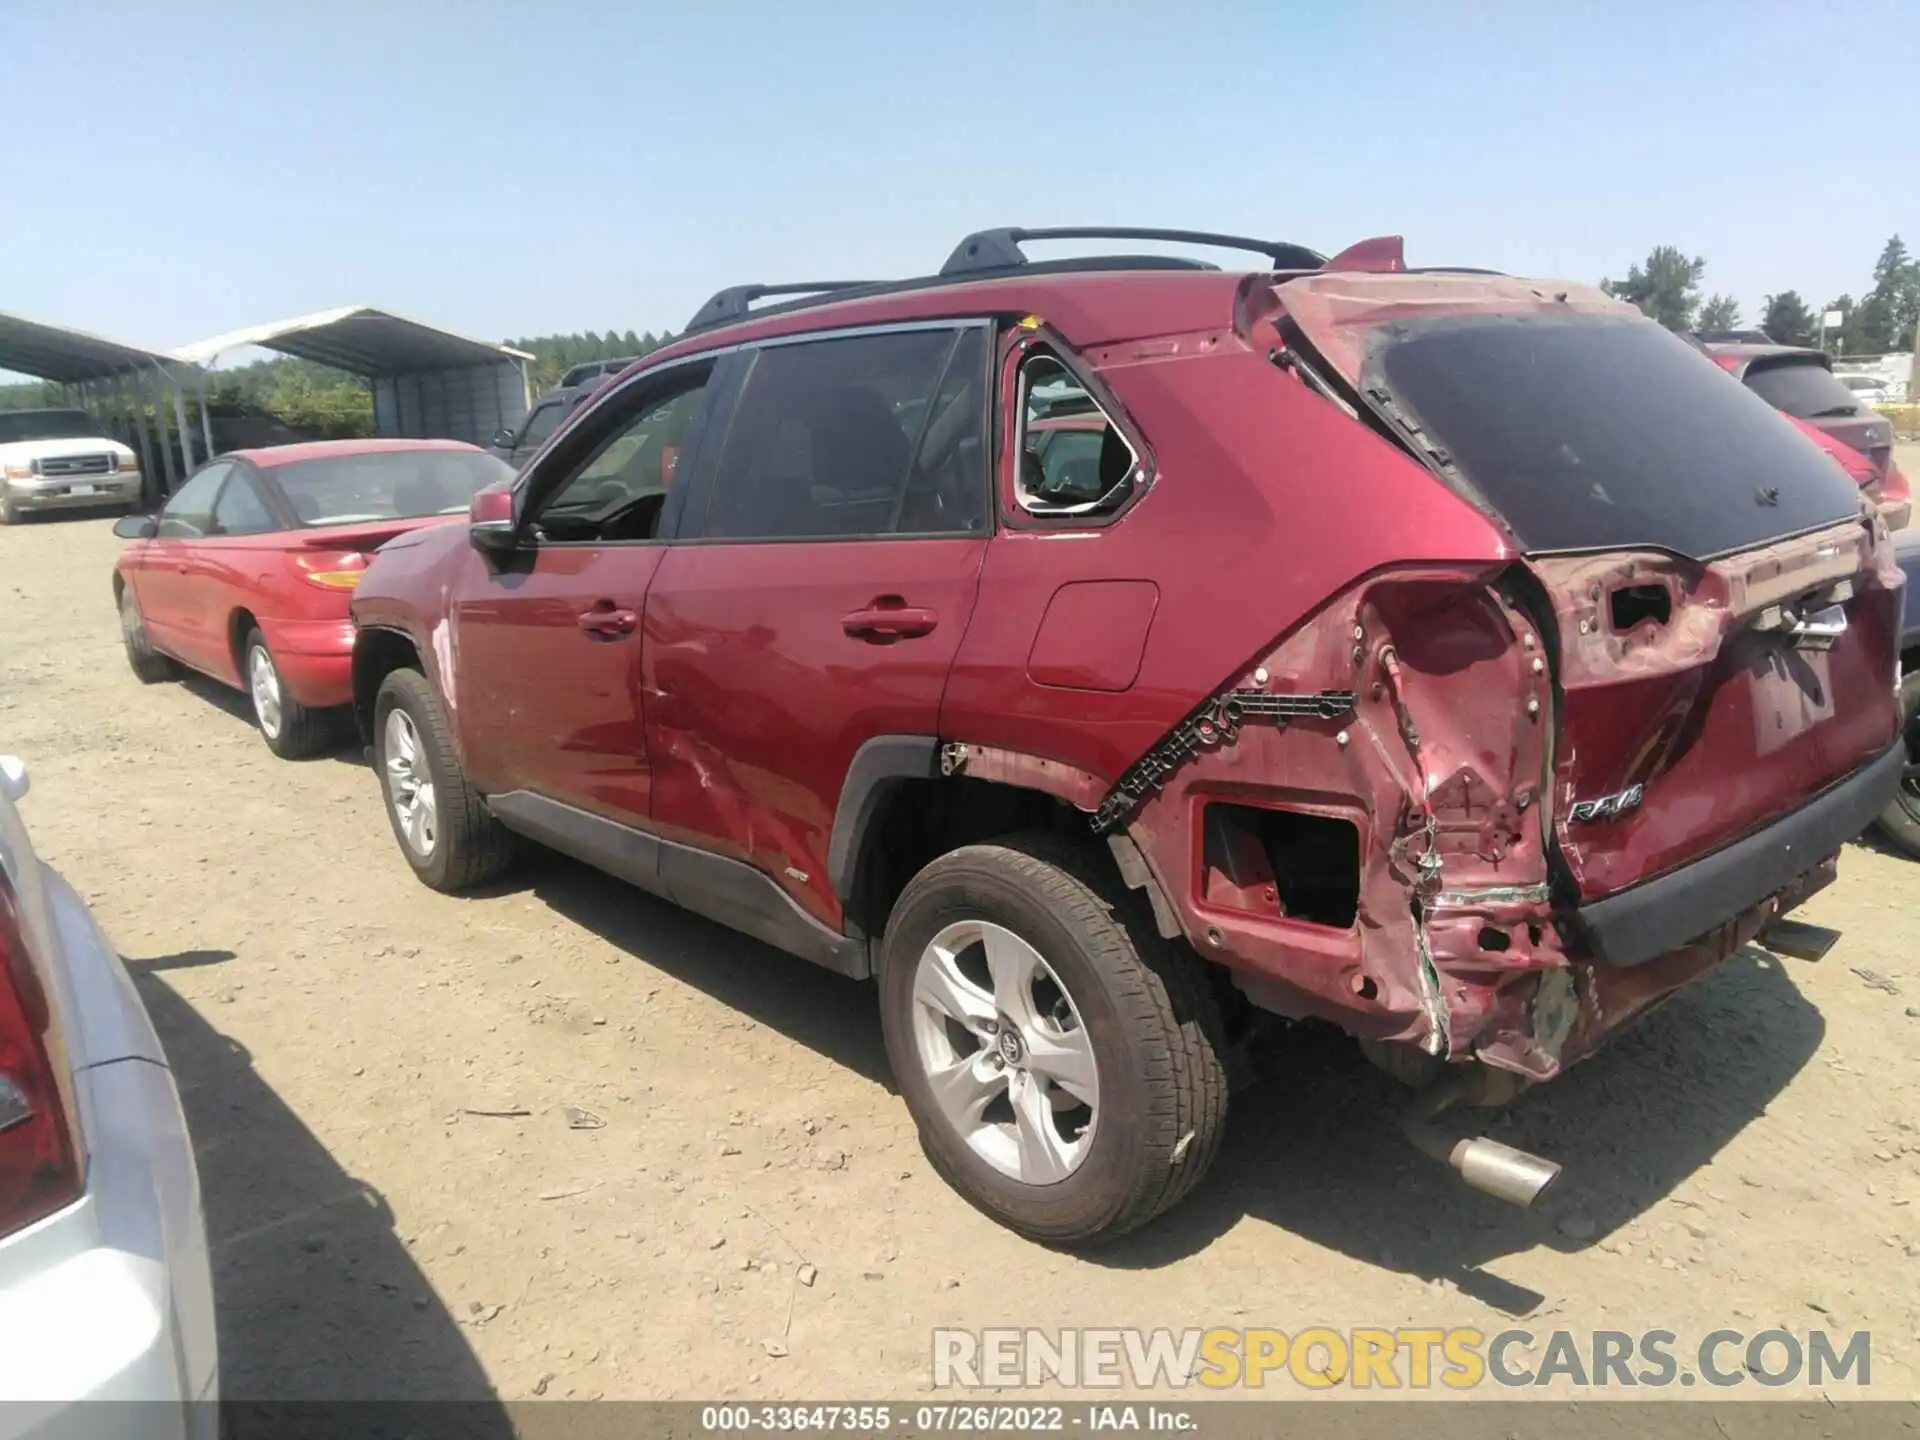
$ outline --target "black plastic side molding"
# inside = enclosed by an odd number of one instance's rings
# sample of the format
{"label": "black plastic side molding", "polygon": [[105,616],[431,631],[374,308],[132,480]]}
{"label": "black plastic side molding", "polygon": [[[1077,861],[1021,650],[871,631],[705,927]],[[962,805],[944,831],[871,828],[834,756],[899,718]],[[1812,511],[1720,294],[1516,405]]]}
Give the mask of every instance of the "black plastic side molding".
{"label": "black plastic side molding", "polygon": [[869,979],[872,970],[867,941],[838,934],[801,909],[772,879],[748,864],[672,841],[531,792],[513,791],[489,798],[489,809],[507,828],[710,919],[852,979]]}

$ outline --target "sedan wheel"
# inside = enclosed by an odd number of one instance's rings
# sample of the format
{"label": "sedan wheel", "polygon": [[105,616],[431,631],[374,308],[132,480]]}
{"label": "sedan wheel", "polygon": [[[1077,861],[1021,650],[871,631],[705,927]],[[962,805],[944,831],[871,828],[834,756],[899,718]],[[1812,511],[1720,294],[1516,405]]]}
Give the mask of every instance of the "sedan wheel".
{"label": "sedan wheel", "polygon": [[937,1105],[963,1141],[995,1170],[1026,1185],[1051,1185],[1074,1173],[1088,1154],[1099,1112],[1099,1084],[1092,1046],[1076,1005],[1035,947],[1005,927],[980,920],[963,920],[943,928],[921,952],[913,989],[915,1051]]}
{"label": "sedan wheel", "polygon": [[263,646],[254,646],[248,654],[248,675],[250,692],[257,721],[263,734],[271,741],[280,737],[284,720],[280,680],[270,655]]}
{"label": "sedan wheel", "polygon": [[438,836],[437,800],[432,775],[426,763],[417,728],[405,710],[395,708],[388,713],[385,726],[383,752],[389,798],[397,828],[412,852],[424,862],[432,857]]}

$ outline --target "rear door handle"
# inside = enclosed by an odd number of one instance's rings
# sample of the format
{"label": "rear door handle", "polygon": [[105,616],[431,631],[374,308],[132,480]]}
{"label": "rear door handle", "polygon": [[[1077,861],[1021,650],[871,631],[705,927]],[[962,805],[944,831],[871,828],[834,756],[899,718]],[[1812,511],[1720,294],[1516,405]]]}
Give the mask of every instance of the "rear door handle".
{"label": "rear door handle", "polygon": [[579,626],[590,638],[602,640],[615,640],[631,634],[637,628],[638,616],[633,610],[613,607],[609,601],[577,616]]}
{"label": "rear door handle", "polygon": [[842,616],[841,624],[847,635],[874,643],[886,643],[903,638],[914,638],[930,634],[937,626],[937,614],[933,610],[907,606],[897,601],[885,603],[893,597],[885,597],[871,606]]}

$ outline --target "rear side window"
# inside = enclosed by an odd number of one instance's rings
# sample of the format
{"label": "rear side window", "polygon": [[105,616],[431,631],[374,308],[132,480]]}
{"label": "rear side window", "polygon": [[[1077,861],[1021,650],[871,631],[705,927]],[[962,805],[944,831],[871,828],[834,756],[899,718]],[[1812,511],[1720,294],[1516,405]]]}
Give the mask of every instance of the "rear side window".
{"label": "rear side window", "polygon": [[963,532],[984,529],[985,326],[855,336],[769,347],[755,355],[715,470],[703,537],[736,539],[821,538]]}
{"label": "rear side window", "polygon": [[1813,357],[1782,361],[1760,362],[1750,365],[1743,378],[1747,386],[1776,408],[1803,419],[1840,417],[1860,413],[1863,401]]}
{"label": "rear side window", "polygon": [[1042,351],[1023,363],[1020,376],[1022,433],[1016,497],[1023,509],[1035,515],[1096,516],[1116,510],[1127,498],[1137,459],[1129,443],[1078,378],[1057,358]]}
{"label": "rear side window", "polygon": [[1451,464],[1469,495],[1502,517],[1528,552],[1653,547],[1704,560],[1851,518],[1858,513],[1859,495],[1844,473],[1779,414],[1682,341],[1649,321],[1601,316],[1473,315],[1397,321],[1371,333],[1361,387],[1397,409],[1400,422],[1422,433],[1424,446]]}

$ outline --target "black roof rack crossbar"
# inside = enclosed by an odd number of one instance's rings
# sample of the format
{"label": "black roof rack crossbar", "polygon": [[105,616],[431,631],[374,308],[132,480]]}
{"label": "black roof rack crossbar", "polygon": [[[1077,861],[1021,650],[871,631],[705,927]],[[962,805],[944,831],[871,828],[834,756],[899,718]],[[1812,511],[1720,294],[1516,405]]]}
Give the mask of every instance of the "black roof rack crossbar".
{"label": "black roof rack crossbar", "polygon": [[870,286],[876,282],[869,281],[826,281],[776,284],[754,284],[729,287],[718,292],[703,304],[684,328],[684,333],[690,333],[745,318],[754,302],[767,297],[790,295],[816,295]]}
{"label": "black roof rack crossbar", "polygon": [[1325,263],[1325,256],[1294,243],[1187,230],[1131,227],[1064,227],[1042,228],[1004,227],[974,232],[959,243],[939,272],[943,278],[955,278],[980,272],[1014,270],[1029,263],[1020,243],[1035,240],[1144,240],[1167,241],[1233,249],[1267,256],[1279,270],[1313,270]]}

